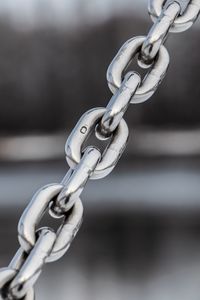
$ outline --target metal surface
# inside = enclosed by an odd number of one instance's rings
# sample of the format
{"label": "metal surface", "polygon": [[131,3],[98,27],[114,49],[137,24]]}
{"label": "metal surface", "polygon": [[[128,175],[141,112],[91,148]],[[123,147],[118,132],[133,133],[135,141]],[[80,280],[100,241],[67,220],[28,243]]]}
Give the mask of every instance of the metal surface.
{"label": "metal surface", "polygon": [[[191,0],[187,6],[182,14],[183,15],[178,16],[174,22],[174,23],[170,29],[171,32],[180,32],[184,31],[188,29],[193,25],[199,14],[200,10],[200,0]],[[149,3],[148,7],[149,13],[153,21],[155,22],[156,20],[162,13],[163,6],[165,2],[165,0],[149,0],[148,4]],[[181,0],[175,2],[181,3],[180,1]]]}
{"label": "metal surface", "polygon": [[[107,72],[108,86],[114,94],[106,108],[95,108],[88,111],[82,116],[67,140],[65,149],[67,161],[70,167],[66,175],[60,184],[53,184],[45,186],[36,193],[20,219],[18,227],[19,242],[21,247],[11,262],[8,268],[0,270],[0,298],[10,300],[34,300],[33,287],[42,271],[44,264],[57,260],[67,251],[81,224],[83,212],[82,202],[79,197],[89,179],[97,179],[102,178],[109,174],[116,165],[124,150],[128,139],[129,131],[123,116],[128,107],[129,103],[138,103],[143,102],[153,95],[166,72],[169,64],[169,55],[163,44],[168,31],[182,31],[190,27],[197,17],[200,9],[200,0],[192,0],[182,7],[180,0],[167,2],[163,8],[164,0],[149,0],[149,11],[156,23],[147,37],[141,36],[129,39],[121,48],[110,65]],[[141,83],[140,75],[133,72],[124,74],[125,70],[137,53],[141,59],[140,64],[145,68],[152,64],[151,68]],[[57,231],[46,227],[36,228],[47,209],[52,217],[64,217],[63,222]],[[110,139],[103,153],[94,146],[85,147],[86,140],[93,132],[100,139]]]}
{"label": "metal surface", "polygon": [[[95,129],[96,125],[100,121],[106,110],[105,108],[95,108],[86,112],[81,118],[78,122],[67,140],[65,148],[66,158],[69,165],[73,170],[80,162],[83,149],[83,145],[86,140]],[[120,122],[118,127],[111,137],[111,139],[108,145],[104,151],[101,159],[90,178],[93,179],[98,179],[102,178],[106,176],[113,170],[122,154],[126,146],[128,139],[129,133],[128,128],[126,122],[122,119]]]}
{"label": "metal surface", "polygon": [[72,210],[71,214],[65,216],[63,221],[57,232],[57,237],[50,255],[46,260],[46,262],[52,262],[57,260],[61,258],[66,252],[70,246],[70,245],[77,233],[81,225],[83,216],[83,207],[82,203],[80,199],[76,199],[76,201],[72,209]]}
{"label": "metal surface", "polygon": [[[32,200],[24,212],[19,222],[18,228],[19,236],[19,240],[21,247],[9,265],[8,269],[0,271],[0,288],[3,299],[17,299],[30,300],[34,298],[32,287],[35,283],[40,275],[44,264],[57,260],[63,256],[68,249],[71,243],[79,229],[82,221],[83,207],[80,199],[76,197],[76,202],[69,213],[65,215],[62,223],[56,233],[50,228],[41,227],[37,231],[36,227],[46,210],[48,209],[50,202],[54,200],[55,198],[63,188],[63,184],[53,184],[44,187],[36,193]],[[64,179],[64,182],[71,173],[69,171],[67,175]]]}
{"label": "metal surface", "polygon": [[162,13],[157,19],[148,34],[142,46],[140,55],[139,60],[139,64],[144,67],[152,64],[160,48],[160,47],[164,42],[170,29],[174,22],[177,16],[180,12],[180,6],[177,2],[173,2],[162,11]]}
{"label": "metal surface", "polygon": [[66,182],[64,187],[58,196],[55,202],[54,207],[54,212],[59,215],[64,213],[71,209],[74,205],[77,200],[80,196],[88,180],[89,180],[93,173],[101,157],[101,155],[100,151],[93,147],[88,147],[90,148],[87,148],[80,162],[76,167],[73,173]]}
{"label": "metal surface", "polygon": [[[2,300],[6,299],[7,295],[5,294],[4,293],[4,289],[5,285],[6,285],[15,277],[16,273],[16,271],[10,268],[4,268],[0,270],[0,300]],[[34,300],[34,293],[33,288],[30,288],[26,295],[22,298],[20,299],[23,300]]]}
{"label": "metal surface", "polygon": [[176,3],[180,6],[180,10],[179,14],[182,15],[184,13],[188,6],[191,1],[192,0],[165,0],[163,8],[164,11],[168,6],[172,6],[170,5]]}
{"label": "metal surface", "polygon": [[[136,37],[130,39],[122,46],[117,54],[114,58],[107,70],[107,77],[108,85],[110,89],[115,94],[120,87],[122,83],[123,78],[123,74],[126,69],[132,60],[136,55],[136,54],[140,52],[142,45],[147,37],[142,36]],[[149,99],[154,93],[157,89],[158,86],[164,77],[166,73],[169,63],[169,56],[166,48],[162,45],[159,50],[157,58],[153,64],[151,70],[147,74],[138,88],[131,102],[132,103],[141,103]]]}
{"label": "metal surface", "polygon": [[56,235],[53,231],[48,228],[42,228],[39,232],[39,236],[36,243],[34,248],[31,251],[24,263],[15,277],[10,284],[8,288],[8,294],[11,298],[15,298],[20,299],[25,296],[29,289],[33,286],[40,275],[47,258],[50,254],[56,239]]}
{"label": "metal surface", "polygon": [[19,221],[18,228],[18,239],[21,246],[26,252],[30,251],[31,248],[35,245],[36,241],[36,227],[41,219],[41,218],[48,207],[53,198],[62,190],[63,186],[58,184],[53,184],[44,187],[37,192],[34,196],[22,215]]}
{"label": "metal surface", "polygon": [[98,127],[99,132],[104,136],[102,137],[109,137],[115,130],[119,125],[122,118],[127,109],[130,102],[134,96],[141,81],[141,80],[140,76],[136,73],[135,72],[131,72],[126,75],[122,84],[118,91],[116,93],[111,99],[107,105],[105,114],[104,114]]}
{"label": "metal surface", "polygon": [[[21,247],[27,252],[35,245],[36,241],[36,228],[41,218],[49,206],[50,203],[55,196],[62,190],[63,186],[54,184],[55,185],[49,185],[43,188],[35,195],[20,219],[18,227],[18,236]],[[57,260],[66,252],[78,230],[81,224],[83,212],[82,202],[76,197],[76,202],[70,214],[65,216],[63,222],[57,231],[57,237],[53,247],[49,256],[47,259],[48,262]]]}

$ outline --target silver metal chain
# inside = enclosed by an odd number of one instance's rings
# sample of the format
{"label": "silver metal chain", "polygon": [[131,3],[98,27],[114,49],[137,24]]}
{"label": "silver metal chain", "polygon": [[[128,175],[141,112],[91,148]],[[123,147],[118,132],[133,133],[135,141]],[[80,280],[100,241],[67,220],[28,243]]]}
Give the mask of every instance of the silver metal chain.
{"label": "silver metal chain", "polygon": [[[18,236],[20,248],[7,268],[0,269],[0,299],[7,299],[12,300],[17,299],[34,300],[34,292],[33,287],[41,273],[43,267],[46,263],[56,261],[65,254],[79,229],[82,221],[83,208],[80,196],[89,179],[99,179],[105,177],[114,169],[126,146],[129,134],[128,127],[123,117],[130,103],[141,103],[147,100],[154,94],[165,75],[169,64],[169,55],[164,45],[166,39],[169,32],[181,32],[187,30],[196,20],[200,11],[200,0],[149,0],[148,10],[154,23],[147,36],[138,36],[130,39],[121,47],[108,68],[107,75],[108,85],[113,95],[106,108],[95,108],[86,112],[78,122],[67,140],[65,148],[66,156],[70,169],[60,184],[56,183],[45,186],[36,193],[20,218],[18,226]],[[64,218],[56,233],[52,228],[46,227],[37,228],[40,221],[47,210],[53,218]],[[128,66],[138,54],[138,64],[143,68],[150,68],[143,80],[139,74],[134,71],[125,73]],[[91,134],[95,134],[98,140],[108,140],[105,150],[101,151],[94,146],[86,146],[86,140]]]}

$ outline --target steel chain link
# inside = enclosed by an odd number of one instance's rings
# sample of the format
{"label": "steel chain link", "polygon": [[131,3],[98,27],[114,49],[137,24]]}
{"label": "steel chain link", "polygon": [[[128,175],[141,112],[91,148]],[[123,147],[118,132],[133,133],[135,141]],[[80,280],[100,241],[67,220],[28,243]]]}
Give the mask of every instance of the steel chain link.
{"label": "steel chain link", "polygon": [[[48,185],[39,190],[34,196],[21,217],[18,226],[18,239],[21,246],[8,267],[0,270],[0,299],[9,299],[34,300],[34,295],[33,287],[46,263],[55,261],[62,257],[68,249],[82,222],[83,208],[80,196],[86,184],[89,179],[99,179],[108,175],[116,165],[126,146],[129,133],[128,127],[123,117],[130,103],[142,103],[151,97],[166,74],[169,63],[169,55],[163,44],[169,32],[180,32],[189,28],[196,20],[200,11],[200,0],[150,0],[148,6],[149,12],[154,23],[147,36],[134,37],[127,41],[120,49],[108,68],[107,75],[108,86],[114,95],[109,102],[106,108],[95,108],[90,110],[83,115],[67,140],[65,148],[66,156],[70,169],[61,183]],[[42,217],[47,210],[52,217],[58,218],[62,217],[63,221],[57,232],[47,227],[37,228]],[[138,62],[141,67],[151,69],[141,82],[141,76],[134,71],[125,73],[127,67],[134,58],[138,53]],[[103,153],[94,146],[85,147],[86,140],[93,132],[99,140],[108,139],[108,144]]]}

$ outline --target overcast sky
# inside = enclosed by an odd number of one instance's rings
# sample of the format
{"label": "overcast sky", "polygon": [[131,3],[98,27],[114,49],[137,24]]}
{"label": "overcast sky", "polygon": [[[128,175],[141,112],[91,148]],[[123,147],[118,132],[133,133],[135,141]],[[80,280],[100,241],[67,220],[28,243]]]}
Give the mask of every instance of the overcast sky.
{"label": "overcast sky", "polygon": [[5,17],[18,26],[36,26],[41,23],[45,24],[66,25],[74,25],[83,20],[87,20],[87,22],[98,22],[108,18],[112,15],[121,13],[126,11],[136,13],[146,17],[147,15],[147,0],[0,0],[0,16],[1,18]]}

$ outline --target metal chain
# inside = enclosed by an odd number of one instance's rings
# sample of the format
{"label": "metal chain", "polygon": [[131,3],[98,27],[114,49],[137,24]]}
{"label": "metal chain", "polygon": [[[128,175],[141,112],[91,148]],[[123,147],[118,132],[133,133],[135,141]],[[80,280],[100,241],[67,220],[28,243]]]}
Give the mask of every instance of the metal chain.
{"label": "metal chain", "polygon": [[[113,95],[106,108],[95,108],[88,111],[82,116],[68,138],[65,146],[66,158],[70,168],[62,182],[45,186],[36,193],[21,217],[18,226],[18,239],[21,246],[8,267],[0,270],[0,299],[13,299],[34,300],[34,294],[33,287],[46,263],[55,261],[62,257],[68,249],[82,222],[83,208],[80,196],[86,184],[89,179],[99,179],[108,175],[115,167],[127,144],[129,132],[127,125],[123,117],[130,103],[140,103],[145,101],[153,95],[166,73],[169,63],[169,55],[163,44],[169,32],[180,32],[189,28],[196,20],[200,11],[200,0],[150,0],[148,8],[154,24],[147,35],[131,38],[122,46],[108,68],[107,75],[108,85]],[[47,210],[53,218],[64,218],[56,233],[53,229],[47,227],[37,228],[40,221]],[[133,71],[125,73],[127,67],[134,58],[138,53],[138,62],[141,67],[150,69],[142,81],[140,75]],[[95,134],[99,140],[109,140],[104,152],[93,146],[85,147],[86,141],[91,134]]]}

